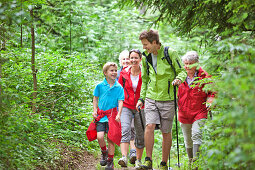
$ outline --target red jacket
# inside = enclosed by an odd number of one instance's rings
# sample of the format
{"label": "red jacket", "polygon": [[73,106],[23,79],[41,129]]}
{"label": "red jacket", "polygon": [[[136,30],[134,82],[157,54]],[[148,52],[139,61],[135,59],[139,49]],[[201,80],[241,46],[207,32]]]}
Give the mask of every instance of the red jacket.
{"label": "red jacket", "polygon": [[123,103],[123,107],[126,107],[130,109],[136,109],[136,105],[139,98],[140,98],[141,84],[142,86],[141,72],[139,75],[139,79],[136,91],[135,93],[132,87],[132,81],[130,76],[131,74],[131,68],[130,66],[125,68],[121,71],[120,76],[118,82],[123,86],[124,90],[125,99]]}
{"label": "red jacket", "polygon": [[108,119],[109,130],[107,135],[109,139],[119,146],[120,146],[121,136],[122,138],[121,131],[121,124],[115,120],[116,116],[118,112],[117,113],[117,108],[114,108],[106,111],[100,110],[98,109],[97,111],[98,115],[94,122],[93,120],[86,132],[87,137],[89,141],[93,141],[93,140],[97,139],[96,123],[94,123],[100,120],[100,119],[106,115]]}
{"label": "red jacket", "polygon": [[[214,94],[210,92],[206,93],[203,90],[204,84],[199,87],[199,83],[194,87],[189,87],[186,81],[179,86],[178,93],[178,108],[179,106],[178,113],[178,120],[182,123],[187,124],[191,124],[197,120],[204,118],[207,118],[207,115],[208,111],[206,107],[206,101],[208,97],[214,97]],[[198,71],[198,80],[199,80],[210,77],[206,71],[205,71],[200,67]],[[193,83],[197,82],[195,80]]]}

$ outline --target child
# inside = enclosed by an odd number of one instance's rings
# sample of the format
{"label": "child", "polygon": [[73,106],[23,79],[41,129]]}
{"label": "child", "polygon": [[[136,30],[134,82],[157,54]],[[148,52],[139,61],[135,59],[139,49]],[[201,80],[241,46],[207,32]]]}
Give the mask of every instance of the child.
{"label": "child", "polygon": [[[124,91],[121,85],[116,81],[117,73],[117,64],[112,62],[107,62],[102,69],[106,79],[97,85],[94,91],[93,106],[93,118],[95,119],[96,125],[97,136],[98,142],[102,152],[102,157],[100,161],[100,165],[103,166],[107,165],[105,169],[110,170],[114,169],[113,159],[115,148],[114,143],[120,146],[121,135],[121,131],[120,118],[122,110],[124,98]],[[107,151],[106,144],[104,137],[104,133],[107,133],[108,149]],[[116,110],[118,106],[118,111]],[[90,141],[89,137],[88,138]]]}

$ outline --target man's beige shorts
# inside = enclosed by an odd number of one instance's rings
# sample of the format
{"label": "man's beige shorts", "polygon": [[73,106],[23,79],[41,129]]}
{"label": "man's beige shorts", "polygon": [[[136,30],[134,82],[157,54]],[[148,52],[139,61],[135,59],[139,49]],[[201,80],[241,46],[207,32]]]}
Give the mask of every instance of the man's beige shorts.
{"label": "man's beige shorts", "polygon": [[174,101],[157,101],[152,99],[146,98],[145,101],[145,110],[144,108],[145,113],[146,125],[151,124],[155,124],[160,125],[160,130],[161,128],[162,133],[168,133],[172,131],[172,127],[175,111],[174,105]]}

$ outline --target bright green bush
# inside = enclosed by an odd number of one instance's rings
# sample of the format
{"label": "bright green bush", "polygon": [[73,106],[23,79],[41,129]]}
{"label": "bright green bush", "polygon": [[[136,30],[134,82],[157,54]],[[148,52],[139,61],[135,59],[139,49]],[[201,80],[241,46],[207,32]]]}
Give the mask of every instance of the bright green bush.
{"label": "bright green bush", "polygon": [[216,55],[209,61],[213,61],[209,64],[212,69],[217,68],[221,70],[221,74],[215,81],[215,89],[217,92],[217,98],[215,103],[214,120],[208,123],[206,134],[210,136],[206,141],[204,148],[205,157],[204,157],[202,165],[211,169],[252,169],[255,165],[255,137],[253,136],[255,129],[253,125],[255,108],[254,106],[255,96],[254,80],[255,70],[255,61],[253,56],[255,55],[254,47],[254,43],[249,34],[243,34],[226,39],[216,44],[216,48],[210,51]]}

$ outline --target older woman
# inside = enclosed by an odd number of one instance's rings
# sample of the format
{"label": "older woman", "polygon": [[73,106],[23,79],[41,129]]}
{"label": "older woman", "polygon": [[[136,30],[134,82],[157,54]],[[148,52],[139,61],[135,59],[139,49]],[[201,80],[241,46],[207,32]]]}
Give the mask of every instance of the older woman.
{"label": "older woman", "polygon": [[117,72],[117,80],[119,79],[120,73],[123,69],[123,68],[127,67],[130,63],[129,55],[129,51],[128,50],[124,50],[119,54],[119,58],[120,68]]}
{"label": "older woman", "polygon": [[214,98],[214,94],[210,92],[206,92],[203,90],[204,84],[199,83],[198,80],[210,77],[207,72],[202,69],[199,65],[199,57],[196,51],[188,51],[182,58],[187,75],[186,80],[179,86],[178,93],[178,108],[179,106],[178,115],[178,119],[181,123],[181,127],[183,132],[186,150],[189,158],[190,162],[196,160],[199,155],[199,148],[202,143],[202,133],[201,128],[204,124],[206,118],[207,120],[208,109],[207,104],[211,104]]}

